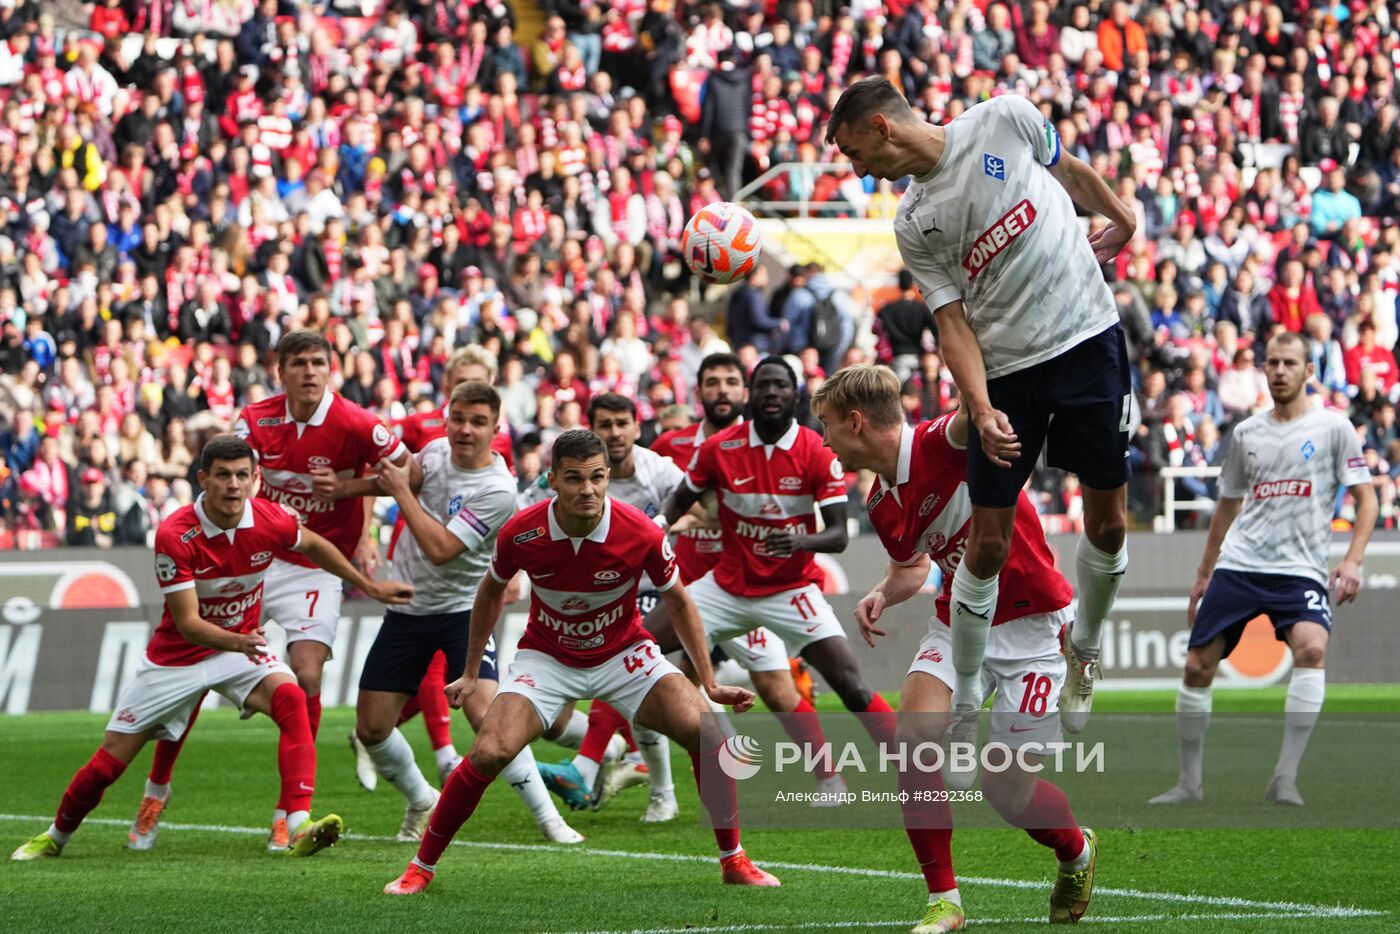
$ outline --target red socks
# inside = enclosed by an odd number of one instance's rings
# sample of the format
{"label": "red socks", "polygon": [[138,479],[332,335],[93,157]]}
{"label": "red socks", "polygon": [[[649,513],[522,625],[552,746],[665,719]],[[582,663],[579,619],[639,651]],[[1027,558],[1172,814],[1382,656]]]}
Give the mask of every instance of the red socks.
{"label": "red socks", "polygon": [[417,863],[428,867],[436,865],[445,849],[462,826],[470,817],[479,803],[482,796],[494,779],[478,772],[467,759],[463,759],[448,779],[417,852]]}
{"label": "red socks", "polygon": [[861,718],[862,724],[877,744],[884,744],[891,747],[895,746],[897,719],[895,712],[879,693],[872,692],[871,699],[862,713],[868,715]]}
{"label": "red socks", "polygon": [[717,747],[702,755],[691,753],[692,766],[702,801],[710,817],[719,849],[722,854],[732,852],[740,848],[740,835],[738,821],[737,789],[734,780],[725,775],[718,764]]}
{"label": "red socks", "polygon": [[[316,752],[308,715],[309,701],[296,683],[285,683],[276,688],[271,699],[271,715],[280,732],[278,747],[278,765],[281,781],[280,808],[289,812],[309,810],[315,783],[316,765]],[[315,707],[319,715],[319,696]]]}
{"label": "red socks", "polygon": [[[815,709],[806,698],[799,698],[799,703],[792,711],[778,718],[782,726],[795,743],[804,745],[814,754],[827,742]],[[833,773],[830,767],[830,761],[826,760],[824,765],[817,765],[814,771],[818,778],[824,780],[830,777]]]}
{"label": "red socks", "polygon": [[61,800],[54,822],[56,828],[63,833],[73,833],[89,813],[98,806],[106,789],[118,780],[128,765],[100,747],[85,765],[73,777]]}
{"label": "red socks", "polygon": [[[418,696],[408,698],[401,711],[397,722],[397,726],[401,726],[420,712],[421,708],[419,703]],[[420,693],[422,689],[420,684]]]}
{"label": "red socks", "polygon": [[432,746],[436,750],[453,744],[450,709],[444,693],[447,661],[443,652],[435,653],[421,682],[417,696],[418,707],[423,713],[425,727]]}
{"label": "red socks", "polygon": [[322,715],[322,707],[321,698],[319,692],[313,695],[306,695],[305,707],[309,723],[311,739],[313,744],[317,736]]}
{"label": "red socks", "polygon": [[1068,801],[1062,790],[1052,783],[1044,780],[1038,780],[1026,809],[1012,823],[1025,829],[1030,837],[1039,843],[1054,850],[1060,862],[1070,862],[1079,857],[1085,845],[1084,837],[1076,822]]}
{"label": "red socks", "polygon": [[952,816],[949,804],[942,797],[944,785],[941,773],[923,771],[911,767],[900,774],[899,789],[909,794],[908,800],[902,803],[902,812],[907,834],[930,892],[946,892],[957,888],[951,853]]}
{"label": "red socks", "polygon": [[194,708],[184,732],[177,741],[159,740],[156,744],[153,761],[149,775],[149,782],[159,785],[166,785],[170,783],[176,761],[199,715],[205,694],[201,694],[199,702]]}
{"label": "red socks", "polygon": [[590,705],[587,730],[579,748],[579,754],[602,764],[612,736],[620,730],[627,730],[628,725],[626,719],[615,708],[603,701],[595,699]]}

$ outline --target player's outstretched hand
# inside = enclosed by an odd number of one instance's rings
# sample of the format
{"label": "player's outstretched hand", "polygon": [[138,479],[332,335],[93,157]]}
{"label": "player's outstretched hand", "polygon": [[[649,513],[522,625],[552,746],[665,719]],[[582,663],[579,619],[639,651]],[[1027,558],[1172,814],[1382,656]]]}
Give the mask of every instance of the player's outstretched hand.
{"label": "player's outstretched hand", "polygon": [[1188,627],[1194,627],[1197,610],[1199,604],[1205,593],[1209,583],[1210,575],[1198,576],[1192,589],[1187,609]]}
{"label": "player's outstretched hand", "polygon": [[406,462],[404,466],[397,466],[387,459],[381,459],[377,466],[377,484],[387,495],[392,496],[410,493],[410,472]]}
{"label": "player's outstretched hand", "polygon": [[1020,457],[1021,444],[1005,413],[995,409],[988,409],[974,419],[974,426],[977,431],[983,451],[991,462],[1000,467],[1011,467],[1010,462]]}
{"label": "player's outstretched hand", "polygon": [[1101,264],[1107,263],[1117,258],[1134,234],[1136,230],[1129,228],[1124,228],[1113,222],[1110,222],[1103,227],[1091,234],[1088,238],[1097,261]]}
{"label": "player's outstretched hand", "polygon": [[754,705],[755,696],[753,692],[736,686],[712,684],[706,688],[706,694],[716,703],[730,708],[736,713],[742,713],[750,709]]}
{"label": "player's outstretched hand", "polygon": [[342,498],[342,483],[341,479],[334,470],[327,466],[312,467],[310,471],[313,479],[313,494],[316,499],[328,502],[332,502]]}
{"label": "player's outstretched hand", "polygon": [[398,581],[386,581],[382,582],[371,582],[373,588],[366,592],[373,599],[379,602],[390,605],[403,605],[411,601],[415,592],[413,585]]}
{"label": "player's outstretched hand", "polygon": [[268,652],[267,643],[261,627],[251,632],[238,635],[238,646],[237,651],[245,655],[256,664],[260,664],[268,660]]}
{"label": "player's outstretched hand", "polygon": [[1338,605],[1350,602],[1357,596],[1362,583],[1361,570],[1360,566],[1352,560],[1348,559],[1339,563],[1332,573],[1330,581],[1330,588],[1336,597],[1336,601]]}
{"label": "player's outstretched hand", "polygon": [[869,646],[874,647],[875,643],[874,636],[885,637],[887,632],[875,626],[887,604],[883,593],[872,591],[857,604],[854,614],[862,636]]}
{"label": "player's outstretched hand", "polygon": [[464,675],[445,686],[444,691],[450,707],[457,709],[463,708],[468,699],[474,694],[477,686],[477,678]]}

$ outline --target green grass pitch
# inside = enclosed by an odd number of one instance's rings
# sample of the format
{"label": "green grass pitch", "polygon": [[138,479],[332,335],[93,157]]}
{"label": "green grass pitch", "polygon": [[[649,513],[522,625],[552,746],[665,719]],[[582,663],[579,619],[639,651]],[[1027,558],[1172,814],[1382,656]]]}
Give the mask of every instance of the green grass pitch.
{"label": "green grass pitch", "polygon": [[[919,918],[925,894],[902,831],[750,831],[743,838],[750,855],[784,880],[779,890],[752,890],[721,886],[710,833],[698,824],[698,802],[684,757],[674,763],[683,816],[667,826],[642,826],[645,789],[629,790],[600,813],[565,815],[589,840],[581,847],[546,846],[509,787],[494,786],[443,862],[427,896],[391,900],[379,890],[402,870],[414,847],[391,841],[402,815],[402,799],[385,783],[372,795],[357,787],[345,738],[354,714],[346,709],[328,710],[321,730],[316,813],[338,812],[351,834],[336,848],[304,862],[264,854],[265,823],[275,796],[275,730],[266,718],[244,723],[222,708],[201,717],[175,774],[173,800],[155,851],[135,854],[122,848],[151,756],[143,753],[69,845],[61,860],[0,867],[0,932],[114,931],[639,932],[901,931]],[[1394,830],[1141,830],[1098,826],[1102,844],[1095,896],[1087,919],[1098,930],[1185,930],[1213,932],[1335,931],[1347,934],[1398,929],[1400,905],[1392,863]],[[98,743],[105,716],[66,712],[0,719],[0,841],[5,852],[46,827],[65,784]],[[1054,858],[1019,831],[1009,829],[956,832],[953,851],[969,921],[988,930],[1025,931],[1043,927]],[[1332,686],[1326,700],[1329,710],[1400,711],[1400,688]],[[1103,692],[1095,710],[1170,711],[1171,692]],[[1216,692],[1216,710],[1278,712],[1283,689]],[[436,776],[420,724],[404,727],[429,777]],[[548,762],[567,754],[543,742],[535,753]],[[456,729],[460,750],[471,742],[465,722]]]}

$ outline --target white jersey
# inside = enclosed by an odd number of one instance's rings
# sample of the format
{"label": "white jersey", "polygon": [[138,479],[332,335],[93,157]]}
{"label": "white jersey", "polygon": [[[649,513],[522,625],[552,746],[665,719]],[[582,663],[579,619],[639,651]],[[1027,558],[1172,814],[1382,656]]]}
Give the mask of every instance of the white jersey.
{"label": "white jersey", "polygon": [[901,256],[933,310],[960,299],[984,357],[987,378],[1003,376],[1048,360],[1119,322],[1114,301],[1066,191],[1048,170],[1061,159],[1059,133],[1032,103],[1016,95],[1006,95],[974,106],[946,126],[946,148],[933,172],[910,182],[893,222]]}
{"label": "white jersey", "polygon": [[1269,411],[1249,417],[1235,429],[1219,483],[1221,497],[1244,500],[1242,510],[1225,535],[1217,566],[1235,571],[1303,576],[1326,586],[1328,578],[1327,555],[1338,488],[1371,482],[1358,438],[1347,418],[1337,413],[1317,408],[1302,417],[1279,423]]}
{"label": "white jersey", "polygon": [[452,464],[450,442],[445,438],[434,440],[415,455],[424,471],[419,500],[425,511],[467,546],[463,552],[442,565],[433,565],[408,528],[400,538],[392,562],[393,578],[413,583],[416,592],[411,602],[394,610],[410,615],[432,615],[470,610],[475,600],[477,588],[489,564],[499,529],[515,512],[515,481],[500,455],[494,455],[488,467],[466,471]]}

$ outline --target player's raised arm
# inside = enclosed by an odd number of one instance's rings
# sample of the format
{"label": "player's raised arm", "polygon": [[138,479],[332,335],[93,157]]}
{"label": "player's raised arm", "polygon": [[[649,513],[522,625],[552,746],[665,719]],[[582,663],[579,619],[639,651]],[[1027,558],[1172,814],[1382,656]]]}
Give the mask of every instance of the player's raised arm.
{"label": "player's raised arm", "polygon": [[1378,515],[1378,500],[1373,486],[1369,481],[1348,487],[1356,503],[1356,516],[1353,524],[1351,540],[1346,554],[1333,571],[1330,578],[1330,588],[1335,594],[1339,605],[1349,602],[1355,598],[1362,584],[1361,568],[1365,550],[1373,532]]}
{"label": "player's raised arm", "polygon": [[1067,153],[1062,153],[1058,162],[1048,169],[1065,189],[1077,206],[1109,218],[1109,224],[1089,237],[1097,260],[1102,264],[1115,259],[1136,233],[1136,219],[1132,209],[1114,194],[1107,184],[1090,165]]}
{"label": "player's raised arm", "polygon": [[197,591],[191,586],[187,588],[165,594],[165,603],[180,634],[191,643],[216,650],[245,654],[254,661],[262,661],[266,656],[266,641],[260,629],[247,633],[232,632],[202,618],[199,612]]}
{"label": "player's raised arm", "polygon": [[873,636],[885,637],[886,633],[876,625],[886,608],[904,602],[919,592],[928,577],[930,558],[926,553],[918,553],[911,564],[903,565],[890,561],[884,576],[856,606],[854,615],[864,639],[872,648],[875,644]]}
{"label": "player's raised arm", "polygon": [[[410,532],[432,564],[441,566],[459,555],[467,549],[468,543],[457,536],[425,510],[412,489],[410,471],[407,466],[400,466],[386,460],[379,463],[378,483],[385,493],[393,497],[398,505]],[[409,463],[417,465],[417,459],[410,456]]]}
{"label": "player's raised arm", "polygon": [[411,600],[414,592],[412,585],[397,581],[378,582],[370,579],[360,572],[337,548],[324,538],[306,528],[302,528],[300,539],[294,549],[307,556],[319,567],[331,573],[380,602],[392,605],[406,604]]}

